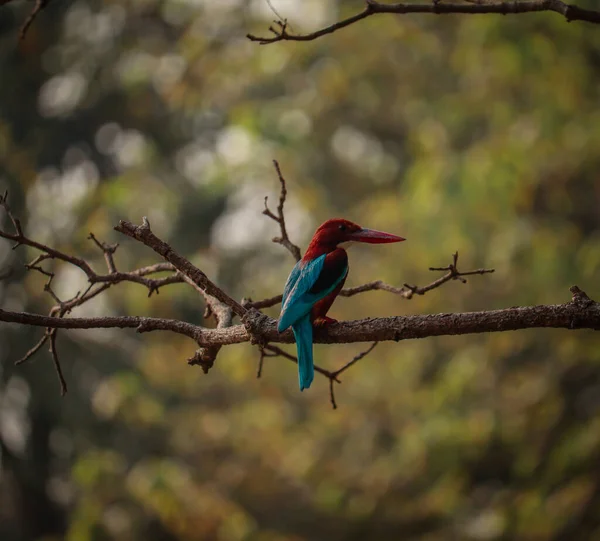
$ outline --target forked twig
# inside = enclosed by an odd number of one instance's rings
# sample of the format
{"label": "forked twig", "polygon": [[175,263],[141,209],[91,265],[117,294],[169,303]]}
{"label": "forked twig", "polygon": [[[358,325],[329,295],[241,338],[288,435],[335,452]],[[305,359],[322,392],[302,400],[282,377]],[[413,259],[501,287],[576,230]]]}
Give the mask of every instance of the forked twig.
{"label": "forked twig", "polygon": [[332,372],[332,376],[329,381],[330,400],[332,405],[333,409],[337,409],[337,404],[335,399],[334,388],[334,381],[341,384],[341,382],[338,378],[338,376],[362,359],[368,355],[377,346],[378,342],[374,342],[369,348],[365,350],[358,354],[336,371]]}
{"label": "forked twig", "polygon": [[[342,297],[351,297],[358,294],[370,291],[381,290],[397,295],[408,300],[412,299],[414,295],[423,295],[428,292],[439,287],[452,280],[458,280],[463,283],[467,283],[465,276],[489,274],[495,272],[495,269],[486,269],[482,268],[463,272],[458,270],[457,264],[458,258],[458,251],[452,255],[453,260],[448,266],[442,267],[430,267],[429,271],[447,271],[445,275],[424,286],[411,285],[406,283],[401,287],[396,287],[379,280],[371,282],[355,287],[342,289],[339,295]],[[260,309],[274,306],[280,303],[282,299],[282,295],[278,295],[258,301],[253,301],[250,299],[245,299],[241,302],[245,307]]]}
{"label": "forked twig", "polygon": [[286,182],[282,174],[277,160],[272,160],[279,179],[281,187],[279,201],[277,208],[277,214],[274,214],[268,207],[268,196],[265,195],[263,215],[267,216],[279,224],[281,233],[281,237],[274,237],[272,241],[280,244],[290,251],[297,262],[301,259],[301,252],[298,246],[291,242],[288,235],[284,215],[284,205],[287,195]]}

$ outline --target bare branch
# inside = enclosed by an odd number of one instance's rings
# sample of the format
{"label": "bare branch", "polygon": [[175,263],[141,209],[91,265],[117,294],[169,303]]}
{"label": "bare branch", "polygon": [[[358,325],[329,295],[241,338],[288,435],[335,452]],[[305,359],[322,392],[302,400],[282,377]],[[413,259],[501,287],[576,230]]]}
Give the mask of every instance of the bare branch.
{"label": "bare branch", "polygon": [[32,263],[36,264],[43,260],[52,258],[61,260],[71,264],[81,269],[90,280],[96,275],[89,264],[82,259],[65,254],[46,245],[35,241],[27,237],[23,234],[20,222],[12,213],[8,203],[8,194],[6,191],[3,196],[0,196],[0,206],[4,208],[12,223],[15,230],[12,234],[0,229],[0,237],[16,242],[13,248],[23,245],[27,245],[37,249],[46,254],[43,259],[36,258]]}
{"label": "bare branch", "polygon": [[19,221],[13,214],[8,204],[8,194],[6,193],[0,197],[0,207],[4,208],[13,225],[15,233],[9,233],[0,229],[0,237],[16,242],[15,248],[21,245],[25,245],[35,248],[42,252],[30,263],[24,266],[29,270],[35,270],[49,277],[54,274],[43,269],[39,264],[44,261],[54,259],[76,266],[85,273],[90,283],[103,283],[114,285],[124,281],[137,283],[147,287],[149,292],[148,296],[158,292],[160,287],[170,284],[185,282],[180,272],[164,278],[145,278],[151,274],[166,271],[176,271],[175,267],[168,263],[160,263],[142,268],[129,272],[117,272],[114,260],[114,254],[119,244],[110,245],[99,241],[91,232],[89,237],[103,252],[109,273],[105,275],[96,273],[86,260],[62,252],[44,244],[35,241],[24,235]]}
{"label": "bare branch", "polygon": [[[213,316],[217,323],[217,328],[222,329],[230,327],[233,322],[233,312],[231,308],[214,297],[210,296],[186,276],[185,281],[189,283],[203,295],[206,305],[205,317]],[[206,374],[213,365],[222,346],[218,345],[199,348],[192,358],[188,359],[188,364],[193,365],[200,365]]]}
{"label": "bare branch", "polygon": [[205,292],[232,308],[233,312],[237,315],[241,317],[245,315],[247,311],[243,306],[233,299],[217,286],[199,269],[186,259],[177,253],[166,243],[154,235],[151,230],[148,220],[144,217],[142,226],[137,226],[129,222],[121,220],[114,229],[141,242],[152,249],[173,265],[176,269],[189,278]]}
{"label": "bare branch", "polygon": [[297,262],[301,259],[301,252],[298,246],[292,243],[288,236],[283,209],[287,195],[286,182],[281,172],[278,162],[274,159],[273,162],[274,166],[278,175],[281,187],[278,207],[276,216],[267,206],[268,196],[265,197],[264,202],[265,209],[261,212],[279,224],[281,233],[281,237],[274,237],[272,241],[280,244],[290,251]]}
{"label": "bare branch", "polygon": [[[140,333],[149,332],[158,330],[169,331],[187,336],[201,343],[210,345],[210,340],[200,339],[205,332],[220,332],[216,330],[206,329],[196,325],[178,320],[135,316],[110,316],[86,318],[62,318],[54,316],[47,316],[22,312],[11,312],[0,309],[0,321],[53,328],[62,329],[134,328]],[[235,327],[243,327],[239,325]]]}
{"label": "bare branch", "polygon": [[20,359],[13,364],[18,365],[24,363],[37,353],[44,345],[47,341],[50,336],[50,332],[47,330],[40,340]]}
{"label": "bare branch", "polygon": [[591,23],[600,24],[600,11],[584,9],[560,0],[489,1],[466,0],[469,3],[449,3],[438,1],[434,1],[430,3],[405,3],[383,4],[374,0],[366,0],[366,7],[360,12],[314,32],[305,34],[290,34],[287,30],[287,21],[277,21],[276,27],[270,26],[269,30],[274,36],[256,36],[252,34],[247,34],[247,38],[260,44],[267,44],[282,41],[311,41],[332,33],[374,15],[381,14],[433,14],[437,15],[450,14],[500,14],[504,15],[540,12],[554,12],[564,16],[567,21],[586,21]]}
{"label": "bare branch", "polygon": [[334,386],[334,381],[341,383],[338,376],[366,356],[377,346],[378,342],[374,342],[369,348],[356,355],[353,359],[348,362],[339,369],[333,372],[329,382],[330,401],[332,405],[333,409],[337,409],[337,404],[335,399]]}
{"label": "bare branch", "polygon": [[445,275],[424,286],[418,286],[410,285],[405,283],[402,288],[391,286],[380,281],[371,282],[354,288],[343,289],[340,293],[341,296],[350,297],[359,293],[375,290],[384,290],[402,296],[403,298],[410,299],[415,295],[422,295],[452,280],[458,280],[465,284],[468,281],[463,276],[480,275],[487,274],[495,272],[495,269],[484,269],[484,268],[463,272],[459,271],[457,266],[458,256],[458,251],[453,254],[453,261],[448,266],[442,267],[430,267],[429,271],[448,271]]}
{"label": "bare branch", "polygon": [[60,385],[61,392],[61,396],[65,396],[68,390],[66,381],[63,374],[56,347],[57,330],[53,329],[50,334],[50,350],[55,368],[57,373]]}
{"label": "bare branch", "polygon": [[344,365],[339,369],[333,372],[337,376],[338,376],[366,356],[377,346],[378,342],[374,342],[368,349],[358,354],[351,360]]}
{"label": "bare branch", "polygon": [[99,241],[92,232],[90,232],[88,238],[94,242],[99,248],[103,253],[108,267],[109,273],[116,273],[117,271],[114,260],[114,254],[119,245],[118,243],[112,245]]}
{"label": "bare branch", "polygon": [[259,346],[259,350],[260,354],[259,361],[257,369],[257,373],[256,377],[261,378],[263,369],[264,359],[268,357],[277,357],[280,355],[277,353],[268,353],[263,346]]}
{"label": "bare branch", "polygon": [[[574,285],[572,289],[573,300],[564,304],[517,307],[488,311],[385,317],[339,322],[322,329],[315,329],[314,343],[346,343],[384,341],[397,341],[437,336],[458,335],[536,328],[562,328],[570,330],[587,329],[600,330],[600,304],[590,299]],[[109,328],[136,328],[138,332],[161,330],[171,331],[191,337],[201,346],[212,346],[234,344],[260,339],[264,342],[293,343],[294,339],[290,329],[280,334],[277,330],[277,321],[263,314],[254,321],[252,336],[243,324],[219,329],[209,329],[178,320],[133,316],[86,318],[60,318],[20,312],[8,312],[0,309],[0,321],[55,328],[74,329]]]}
{"label": "bare branch", "polygon": [[39,13],[47,6],[50,0],[35,0],[35,4],[32,10],[20,30],[19,39],[22,40],[24,39],[28,30],[30,26],[36,18]]}
{"label": "bare branch", "polygon": [[[495,269],[479,269],[463,272],[458,270],[457,266],[458,256],[458,252],[453,253],[453,262],[445,267],[429,268],[430,271],[448,271],[445,275],[424,286],[415,286],[407,284],[400,288],[387,284],[380,280],[371,282],[358,286],[341,290],[339,295],[343,297],[351,297],[355,295],[369,291],[380,290],[389,292],[400,296],[409,300],[415,295],[422,295],[452,280],[459,280],[463,283],[467,283],[463,276],[480,275],[494,273]],[[253,301],[250,299],[242,299],[242,305],[247,308],[261,309],[279,304],[282,299],[282,295],[279,295],[258,301]]]}
{"label": "bare branch", "polygon": [[[274,355],[267,355],[270,356],[280,356],[285,358],[297,364],[298,362],[297,357],[293,355],[278,347],[271,344],[269,344],[262,346],[263,351],[264,350],[270,351]],[[330,371],[324,369],[317,365],[314,365],[314,371],[330,379],[337,379],[335,375]]]}
{"label": "bare branch", "polygon": [[244,298],[241,303],[243,306],[249,309],[251,308],[260,309],[269,307],[274,306],[282,302],[282,294],[279,295],[258,301],[253,301],[249,298]]}

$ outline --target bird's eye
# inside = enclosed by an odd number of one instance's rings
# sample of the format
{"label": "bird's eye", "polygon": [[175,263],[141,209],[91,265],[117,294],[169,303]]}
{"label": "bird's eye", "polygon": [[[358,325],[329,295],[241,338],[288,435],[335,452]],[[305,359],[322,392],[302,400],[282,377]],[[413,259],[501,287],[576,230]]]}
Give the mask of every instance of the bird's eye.
{"label": "bird's eye", "polygon": [[339,226],[339,230],[342,231],[346,231],[346,225],[342,224],[340,225]]}

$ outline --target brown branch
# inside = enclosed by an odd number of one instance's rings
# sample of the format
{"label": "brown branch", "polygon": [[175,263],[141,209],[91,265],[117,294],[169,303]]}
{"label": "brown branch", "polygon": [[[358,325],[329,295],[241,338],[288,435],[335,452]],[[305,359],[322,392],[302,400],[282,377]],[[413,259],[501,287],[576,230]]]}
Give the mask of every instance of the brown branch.
{"label": "brown branch", "polygon": [[399,288],[386,284],[381,281],[376,281],[352,288],[343,289],[340,293],[341,296],[350,297],[359,293],[375,290],[384,290],[402,296],[403,298],[410,299],[415,295],[422,295],[452,280],[458,280],[464,283],[468,283],[464,276],[489,274],[495,272],[495,269],[479,269],[463,272],[459,271],[457,266],[458,258],[458,251],[453,254],[453,261],[448,266],[442,267],[430,267],[429,271],[448,271],[445,275],[424,286],[417,286],[406,284]]}
{"label": "brown branch", "polygon": [[87,262],[82,259],[65,254],[46,245],[33,240],[27,237],[23,233],[19,219],[15,218],[8,204],[8,195],[7,191],[3,196],[0,196],[0,206],[4,208],[8,216],[12,223],[15,230],[12,234],[0,229],[0,237],[16,242],[13,249],[21,245],[26,245],[38,249],[46,255],[43,259],[36,258],[35,263],[36,264],[45,259],[58,259],[71,264],[81,269],[90,280],[96,275]]}
{"label": "brown branch", "polygon": [[[343,297],[351,297],[355,295],[369,291],[380,290],[389,292],[400,296],[409,300],[415,295],[422,295],[452,280],[458,280],[466,284],[464,276],[479,275],[493,273],[496,269],[479,269],[463,272],[458,270],[457,264],[458,258],[458,251],[453,254],[453,261],[447,267],[430,267],[429,271],[448,271],[445,275],[424,286],[417,286],[406,284],[402,287],[397,287],[387,284],[380,280],[371,282],[355,287],[343,289],[339,295]],[[258,301],[253,301],[250,299],[243,299],[241,304],[247,308],[261,309],[279,304],[282,299],[282,295],[279,295]]]}
{"label": "brown branch", "polygon": [[39,13],[47,6],[50,0],[35,0],[35,4],[20,30],[19,39],[22,40],[24,39],[28,30],[30,26],[36,18]]}
{"label": "brown branch", "polygon": [[[262,372],[265,358],[274,357],[278,357],[281,355],[275,351],[270,353],[266,351],[264,346],[260,345],[259,350],[260,354],[259,361],[257,368],[257,373],[256,378],[262,378]],[[297,357],[295,361],[297,364]],[[290,357],[294,357],[291,354]]]}
{"label": "brown branch", "polygon": [[22,364],[28,360],[38,352],[44,345],[47,341],[50,336],[50,332],[48,330],[42,337],[31,349],[27,351],[25,355],[14,363],[16,365]]}
{"label": "brown branch", "polygon": [[53,329],[50,334],[50,350],[52,357],[54,365],[60,384],[61,396],[65,396],[68,390],[66,381],[63,374],[57,351],[56,344],[57,330]]}
{"label": "brown branch", "polygon": [[292,243],[288,236],[283,209],[287,195],[286,182],[281,172],[278,162],[273,159],[273,163],[279,179],[281,187],[279,201],[277,208],[277,214],[275,214],[269,209],[267,204],[268,200],[268,196],[265,195],[263,215],[267,216],[279,224],[281,233],[281,237],[274,237],[272,241],[282,245],[292,254],[296,261],[301,260],[301,252],[298,246]]}
{"label": "brown branch", "polygon": [[114,260],[114,254],[119,246],[118,243],[112,245],[99,241],[91,231],[88,237],[88,239],[93,241],[96,245],[103,253],[109,272],[109,273],[113,274],[117,272],[116,266]]}
{"label": "brown branch", "polygon": [[233,299],[217,286],[199,269],[186,259],[177,253],[166,243],[154,235],[150,229],[150,225],[146,217],[144,217],[142,226],[137,226],[122,219],[114,229],[124,234],[141,242],[152,249],[170,263],[180,272],[201,288],[201,290],[214,297],[231,308],[236,315],[243,317],[247,311],[243,306]]}
{"label": "brown branch", "polygon": [[30,263],[24,266],[29,270],[35,270],[47,276],[53,275],[38,265],[44,261],[56,259],[72,265],[83,271],[91,284],[102,283],[113,285],[126,281],[140,284],[148,289],[148,296],[158,292],[160,287],[170,284],[184,282],[183,276],[177,272],[170,276],[162,278],[147,278],[148,275],[164,271],[171,272],[176,271],[175,267],[168,263],[159,263],[128,272],[118,272],[114,260],[114,254],[119,244],[112,245],[99,241],[91,232],[88,238],[94,242],[102,251],[106,262],[109,273],[104,275],[95,272],[89,263],[83,259],[64,253],[49,246],[35,241],[24,234],[20,222],[13,214],[8,203],[8,195],[6,191],[0,198],[0,207],[4,208],[14,228],[14,233],[8,233],[0,228],[0,237],[16,242],[14,248],[23,245],[32,247],[42,252]]}
{"label": "brown branch", "polygon": [[[205,299],[206,305],[205,317],[213,316],[217,324],[217,329],[222,329],[230,327],[233,322],[233,312],[231,308],[214,297],[208,294],[186,276],[185,280],[201,293]],[[205,374],[211,369],[222,346],[221,345],[203,347],[196,351],[194,355],[188,360],[188,364],[193,365],[200,365]]]}
{"label": "brown branch", "polygon": [[560,0],[495,1],[488,2],[450,3],[435,1],[428,3],[405,3],[385,4],[372,0],[367,0],[365,8],[360,12],[314,32],[305,34],[290,34],[287,30],[287,21],[278,21],[275,27],[268,27],[273,36],[256,36],[252,34],[247,34],[247,38],[260,44],[267,44],[282,41],[311,41],[334,32],[377,14],[433,14],[437,15],[450,14],[500,14],[504,15],[540,12],[554,12],[564,16],[567,21],[586,21],[591,23],[600,24],[600,11],[584,9]]}
{"label": "brown branch", "polygon": [[[21,27],[19,34],[19,39],[22,40],[24,39],[30,26],[33,22],[37,16],[48,4],[51,0],[36,0],[34,5],[31,11]],[[13,1],[14,0],[0,0],[0,7]]]}
{"label": "brown branch", "polygon": [[[334,387],[334,383],[341,383],[338,376],[357,362],[369,354],[376,346],[378,342],[374,342],[368,349],[358,354],[350,361],[334,372],[324,369],[317,365],[314,366],[314,370],[328,379],[329,383],[330,399],[333,409],[337,409],[337,404],[335,398]],[[265,358],[270,357],[283,357],[297,364],[297,357],[272,344],[268,344],[259,347],[260,356],[257,371],[257,378],[261,377]]]}
{"label": "brown branch", "polygon": [[[70,318],[62,318],[54,316],[47,316],[23,312],[11,312],[0,309],[0,321],[12,323],[61,329],[133,328],[142,333],[160,330],[173,332],[187,336],[203,345],[212,345],[210,338],[206,340],[201,338],[205,332],[219,332],[179,320],[136,316],[109,316],[85,318],[74,317]],[[235,327],[243,327],[239,325]]]}
{"label": "brown branch", "polygon": [[[346,343],[384,341],[397,341],[437,336],[460,335],[537,328],[591,329],[600,331],[600,304],[590,299],[575,286],[572,287],[573,300],[564,304],[517,307],[488,311],[401,316],[345,321],[333,324],[324,329],[315,329],[314,343]],[[263,342],[294,343],[294,338],[290,329],[280,334],[277,330],[277,321],[262,314],[254,322],[252,336],[243,324],[220,329],[209,329],[178,320],[134,316],[83,318],[62,318],[19,312],[8,312],[0,309],[0,321],[55,328],[72,329],[115,328],[136,328],[138,332],[161,330],[170,331],[185,335],[197,341],[200,346],[226,345],[247,342],[259,337]]]}
{"label": "brown branch", "polygon": [[340,368],[332,373],[332,376],[329,381],[330,401],[332,405],[333,409],[337,409],[337,404],[335,399],[334,386],[334,381],[341,383],[338,378],[339,375],[355,364],[366,356],[377,346],[378,342],[374,342],[368,349],[356,355],[355,357]]}
{"label": "brown branch", "polygon": [[356,355],[355,357],[333,373],[336,376],[338,376],[366,356],[377,346],[378,342],[374,342],[368,349]]}
{"label": "brown branch", "polygon": [[[266,355],[269,356],[274,356],[272,357],[280,356],[289,360],[297,364],[298,362],[297,357],[293,355],[278,347],[271,344],[267,344],[261,347],[264,350],[270,351],[273,355]],[[314,365],[315,372],[319,373],[326,377],[330,379],[337,379],[335,375],[330,371],[324,369],[317,365]]]}

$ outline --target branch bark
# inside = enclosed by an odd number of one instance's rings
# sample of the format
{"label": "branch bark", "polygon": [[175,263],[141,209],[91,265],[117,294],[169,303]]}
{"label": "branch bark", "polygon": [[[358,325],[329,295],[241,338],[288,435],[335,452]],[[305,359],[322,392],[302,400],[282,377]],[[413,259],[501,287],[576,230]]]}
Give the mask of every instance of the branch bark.
{"label": "branch bark", "polygon": [[[315,329],[314,343],[345,343],[406,340],[448,335],[458,335],[540,328],[587,329],[600,330],[600,304],[590,299],[576,286],[572,286],[573,299],[565,304],[517,307],[488,311],[401,316],[382,318],[370,318],[335,323],[324,329]],[[19,312],[8,312],[0,309],[0,321],[53,328],[72,329],[115,328],[135,328],[139,332],[159,330],[171,331],[188,336],[202,346],[220,346],[253,341],[258,337],[265,342],[294,343],[292,331],[278,333],[276,320],[263,315],[253,327],[251,335],[243,324],[217,329],[209,329],[178,320],[129,316],[88,318],[62,318]]]}
{"label": "branch bark", "polygon": [[413,14],[433,14],[437,15],[454,14],[474,15],[481,14],[519,14],[543,12],[553,12],[563,16],[568,22],[575,21],[585,21],[596,24],[600,24],[600,11],[581,8],[575,5],[559,0],[489,1],[473,1],[465,0],[469,3],[461,3],[457,2],[447,3],[440,0],[434,0],[430,3],[405,3],[385,4],[372,0],[366,0],[366,7],[360,12],[314,32],[305,34],[290,34],[287,29],[288,25],[286,20],[277,21],[275,26],[268,27],[272,36],[258,36],[251,34],[247,34],[247,38],[260,44],[267,44],[282,41],[311,41],[334,32],[377,14],[394,14],[398,15]]}
{"label": "branch bark", "polygon": [[179,271],[210,296],[214,297],[231,308],[235,314],[241,317],[246,316],[247,309],[228,295],[211,281],[204,273],[185,258],[173,250],[171,246],[154,235],[150,229],[150,225],[146,217],[144,217],[142,226],[137,226],[127,221],[121,220],[115,228],[115,230],[139,241],[151,248],[169,262]]}

